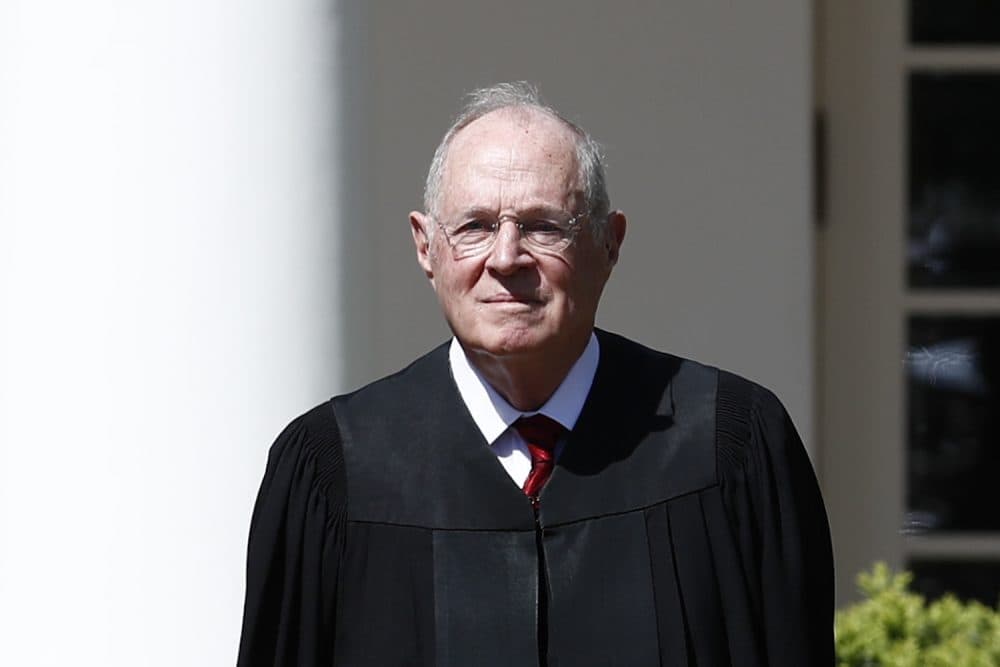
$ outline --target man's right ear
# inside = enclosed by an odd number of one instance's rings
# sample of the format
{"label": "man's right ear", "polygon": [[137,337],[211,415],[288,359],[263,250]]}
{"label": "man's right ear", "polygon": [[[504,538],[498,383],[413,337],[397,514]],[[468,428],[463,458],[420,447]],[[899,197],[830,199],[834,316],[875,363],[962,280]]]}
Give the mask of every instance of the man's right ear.
{"label": "man's right ear", "polygon": [[418,211],[412,211],[409,215],[411,230],[416,250],[418,263],[427,277],[433,284],[434,276],[431,258],[432,252],[431,248],[433,229],[432,231],[433,220],[430,216]]}

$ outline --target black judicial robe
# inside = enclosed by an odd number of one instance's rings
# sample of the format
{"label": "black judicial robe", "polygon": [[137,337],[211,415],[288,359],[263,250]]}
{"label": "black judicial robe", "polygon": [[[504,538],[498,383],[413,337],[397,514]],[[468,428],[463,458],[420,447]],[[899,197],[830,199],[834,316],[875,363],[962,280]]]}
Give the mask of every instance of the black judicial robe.
{"label": "black judicial robe", "polygon": [[833,665],[833,569],[828,525],[814,474],[789,417],[772,393],[737,376],[642,347],[616,335],[598,331],[601,353],[594,384],[535,512],[484,441],[452,381],[445,344],[397,374],[323,404],[290,423],[272,447],[250,528],[246,601],[239,667],[448,665],[453,666],[726,665],[807,667]]}

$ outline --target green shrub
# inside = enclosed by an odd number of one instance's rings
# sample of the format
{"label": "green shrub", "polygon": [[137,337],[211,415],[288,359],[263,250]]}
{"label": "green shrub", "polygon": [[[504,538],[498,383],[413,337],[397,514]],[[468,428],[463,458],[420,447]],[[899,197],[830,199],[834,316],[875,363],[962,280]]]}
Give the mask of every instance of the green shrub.
{"label": "green shrub", "polygon": [[907,589],[913,576],[908,573],[893,574],[884,563],[877,563],[871,572],[861,573],[858,577],[859,586],[867,599],[836,613],[836,647],[839,667],[1000,667],[1000,609],[995,610],[977,602],[962,603],[950,594],[928,605],[922,596]]}

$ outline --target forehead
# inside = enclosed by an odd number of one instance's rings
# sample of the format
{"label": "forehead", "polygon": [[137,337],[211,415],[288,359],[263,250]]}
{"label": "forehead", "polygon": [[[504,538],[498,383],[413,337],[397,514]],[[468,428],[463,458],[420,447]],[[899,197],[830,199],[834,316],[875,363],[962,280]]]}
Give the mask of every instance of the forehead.
{"label": "forehead", "polygon": [[581,194],[580,172],[576,152],[576,138],[572,130],[559,120],[539,110],[515,108],[494,111],[469,124],[455,135],[448,150],[442,181],[443,205],[447,208],[475,204],[502,207],[506,205],[537,203],[529,200],[546,200],[554,204],[565,205],[567,200]]}

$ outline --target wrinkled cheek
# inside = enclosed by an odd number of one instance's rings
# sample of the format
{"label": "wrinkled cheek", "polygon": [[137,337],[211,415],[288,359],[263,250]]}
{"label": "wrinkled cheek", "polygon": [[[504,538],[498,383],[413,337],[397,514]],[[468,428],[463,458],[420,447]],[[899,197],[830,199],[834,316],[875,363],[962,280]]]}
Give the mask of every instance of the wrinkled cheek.
{"label": "wrinkled cheek", "polygon": [[462,294],[452,290],[438,290],[438,298],[442,311],[449,323],[452,327],[466,330],[475,325],[477,320],[481,319],[485,314],[481,309],[480,304]]}

